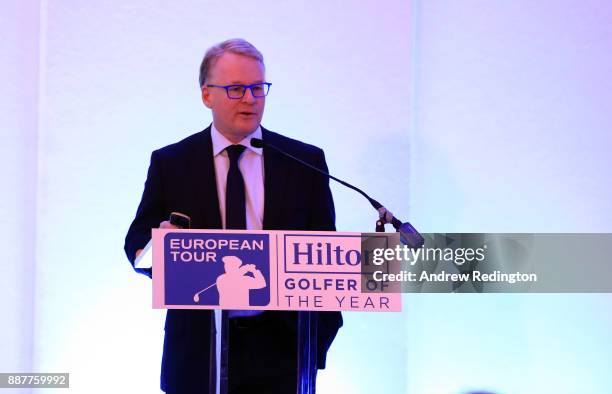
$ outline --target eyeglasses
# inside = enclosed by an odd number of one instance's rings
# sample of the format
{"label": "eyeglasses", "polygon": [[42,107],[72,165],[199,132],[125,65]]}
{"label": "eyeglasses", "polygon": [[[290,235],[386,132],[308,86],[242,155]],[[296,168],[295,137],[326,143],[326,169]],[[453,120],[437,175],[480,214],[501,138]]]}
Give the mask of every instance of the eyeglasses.
{"label": "eyeglasses", "polygon": [[208,84],[207,87],[212,87],[221,88],[225,89],[227,94],[228,98],[233,99],[239,99],[243,98],[245,94],[247,89],[250,89],[253,97],[257,98],[261,98],[267,96],[271,85],[271,83],[265,82],[248,85],[237,84],[229,85],[224,85],[226,86]]}

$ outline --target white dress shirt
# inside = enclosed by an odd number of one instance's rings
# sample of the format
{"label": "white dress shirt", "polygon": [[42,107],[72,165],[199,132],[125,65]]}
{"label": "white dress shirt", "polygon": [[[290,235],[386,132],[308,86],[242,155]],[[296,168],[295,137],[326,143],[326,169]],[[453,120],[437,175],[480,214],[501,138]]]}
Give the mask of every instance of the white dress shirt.
{"label": "white dress shirt", "polygon": [[[245,185],[246,219],[246,229],[251,230],[261,230],[263,226],[264,200],[264,176],[263,149],[252,147],[249,141],[253,138],[262,139],[262,132],[260,126],[255,131],[238,143],[248,148],[240,155],[239,164],[239,168],[242,174]],[[226,228],[225,218],[226,190],[227,176],[230,164],[228,155],[225,149],[232,144],[228,139],[219,132],[213,123],[211,129],[212,145],[215,169],[217,190],[219,204],[222,223],[222,228]]]}

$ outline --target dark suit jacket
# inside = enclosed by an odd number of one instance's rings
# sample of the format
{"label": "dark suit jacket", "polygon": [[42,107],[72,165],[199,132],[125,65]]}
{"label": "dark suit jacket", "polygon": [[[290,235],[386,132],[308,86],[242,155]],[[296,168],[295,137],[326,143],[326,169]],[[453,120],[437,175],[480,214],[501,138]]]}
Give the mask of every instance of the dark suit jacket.
{"label": "dark suit jacket", "polygon": [[[203,131],[190,136],[179,142],[153,152],[144,191],[135,218],[130,227],[125,240],[125,250],[130,262],[134,263],[136,251],[144,247],[151,237],[151,228],[157,228],[174,210],[191,216],[191,228],[212,229],[222,228],[216,184],[210,127]],[[264,185],[265,195],[263,228],[267,230],[335,230],[335,212],[328,179],[308,168],[287,158],[264,146]],[[167,310],[161,382],[162,389],[173,391],[182,388],[207,387],[210,342],[208,336],[212,312],[199,310]],[[263,140],[327,172],[323,150],[316,147],[297,141],[262,128]],[[317,366],[321,369],[325,367],[326,353],[342,323],[340,312],[319,312],[318,320]],[[286,322],[288,331],[295,336],[296,312],[265,312],[272,317]],[[150,276],[151,270],[136,270]]]}

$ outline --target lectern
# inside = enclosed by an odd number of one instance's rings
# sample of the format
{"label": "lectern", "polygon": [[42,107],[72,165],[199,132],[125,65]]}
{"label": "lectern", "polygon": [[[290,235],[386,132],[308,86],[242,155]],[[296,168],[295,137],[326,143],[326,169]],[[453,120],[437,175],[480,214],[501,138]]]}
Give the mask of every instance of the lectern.
{"label": "lectern", "polygon": [[[153,271],[153,304],[154,308],[215,310],[220,319],[211,319],[208,335],[210,354],[202,356],[208,359],[209,371],[202,371],[209,379],[209,394],[226,394],[230,386],[232,359],[232,340],[241,341],[244,337],[230,335],[230,328],[246,322],[257,326],[259,318],[267,320],[266,315],[247,317],[236,317],[234,322],[229,311],[261,311],[265,314],[286,313],[278,316],[280,322],[286,323],[287,336],[275,342],[276,338],[264,336],[265,330],[257,331],[254,337],[265,339],[261,342],[243,341],[238,345],[268,346],[268,339],[272,338],[271,344],[282,343],[281,347],[290,340],[295,349],[288,349],[286,356],[295,358],[295,394],[311,394],[315,392],[315,380],[322,353],[326,351],[341,323],[340,317],[320,314],[323,312],[356,311],[379,312],[396,312],[401,310],[401,298],[399,294],[365,291],[362,285],[362,246],[363,233],[320,231],[238,230],[167,230],[155,229],[153,233],[152,249]],[[393,239],[400,239],[396,234],[367,236],[378,241],[381,247],[390,247]],[[239,370],[245,369],[244,360],[240,359]],[[261,349],[249,349],[250,356]]]}

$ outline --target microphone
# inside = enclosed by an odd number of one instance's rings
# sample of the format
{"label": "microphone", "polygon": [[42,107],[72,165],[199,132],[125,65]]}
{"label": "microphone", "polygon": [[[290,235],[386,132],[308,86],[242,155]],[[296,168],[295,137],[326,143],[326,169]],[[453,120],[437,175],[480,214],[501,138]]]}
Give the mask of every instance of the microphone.
{"label": "microphone", "polygon": [[397,218],[381,204],[359,188],[348,183],[292,155],[269,143],[265,142],[261,139],[257,138],[251,138],[250,143],[252,147],[259,148],[267,147],[319,173],[328,178],[332,179],[341,184],[359,193],[368,200],[373,207],[379,212],[380,220],[380,224],[384,226],[385,223],[391,223],[396,230],[400,233],[401,242],[412,248],[420,248],[424,243],[424,239],[420,233],[408,222],[403,223]]}

